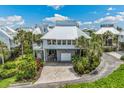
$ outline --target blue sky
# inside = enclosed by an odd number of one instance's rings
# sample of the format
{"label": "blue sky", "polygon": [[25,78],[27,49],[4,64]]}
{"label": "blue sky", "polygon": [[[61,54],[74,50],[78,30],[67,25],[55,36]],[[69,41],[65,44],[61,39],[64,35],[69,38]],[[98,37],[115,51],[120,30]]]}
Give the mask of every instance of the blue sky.
{"label": "blue sky", "polygon": [[99,5],[94,6],[88,5],[81,5],[83,6],[75,5],[57,6],[52,5],[52,6],[42,5],[38,6],[38,5],[33,6],[35,5],[21,5],[11,6],[13,5],[7,6],[1,5],[0,8],[0,26],[8,25],[13,26],[23,25],[24,26],[34,26],[35,24],[39,24],[43,22],[48,22],[50,21],[54,22],[56,20],[76,20],[79,22],[82,27],[94,27],[100,25],[98,24],[107,23],[113,23],[120,26],[121,27],[123,27],[124,23],[124,6],[115,6],[103,5],[105,6]]}

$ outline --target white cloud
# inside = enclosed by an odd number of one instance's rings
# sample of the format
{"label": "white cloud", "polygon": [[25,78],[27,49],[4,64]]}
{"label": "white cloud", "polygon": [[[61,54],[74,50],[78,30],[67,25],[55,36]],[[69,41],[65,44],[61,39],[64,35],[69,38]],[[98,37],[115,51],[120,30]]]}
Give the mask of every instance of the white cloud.
{"label": "white cloud", "polygon": [[62,8],[64,6],[62,5],[47,5],[49,6],[56,10],[58,10]]}
{"label": "white cloud", "polygon": [[84,22],[78,21],[77,23],[80,25],[90,25],[94,22],[88,21],[89,22]]}
{"label": "white cloud", "polygon": [[106,15],[110,15],[110,13],[106,13]]}
{"label": "white cloud", "polygon": [[84,25],[89,25],[93,23],[90,21],[86,22],[83,22]]}
{"label": "white cloud", "polygon": [[24,20],[21,16],[13,15],[15,16],[2,17],[0,17],[0,26],[4,26],[9,25],[9,26],[16,25],[20,25],[24,24]]}
{"label": "white cloud", "polygon": [[118,15],[114,16],[107,16],[103,18],[97,19],[99,20],[94,21],[94,23],[116,23],[120,21],[124,21],[124,16]]}
{"label": "white cloud", "polygon": [[118,14],[123,15],[124,15],[124,12],[118,12]]}
{"label": "white cloud", "polygon": [[47,17],[42,21],[47,21],[54,22],[58,21],[71,20],[66,16],[65,16],[58,14],[54,14],[54,16],[52,17]]}
{"label": "white cloud", "polygon": [[80,25],[82,25],[84,24],[80,21],[76,22]]}
{"label": "white cloud", "polygon": [[115,10],[114,8],[110,7],[106,10],[110,11]]}

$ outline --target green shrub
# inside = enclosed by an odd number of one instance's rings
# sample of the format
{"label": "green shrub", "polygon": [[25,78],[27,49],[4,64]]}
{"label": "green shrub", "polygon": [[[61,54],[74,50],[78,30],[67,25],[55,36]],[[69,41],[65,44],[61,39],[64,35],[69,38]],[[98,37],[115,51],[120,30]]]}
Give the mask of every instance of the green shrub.
{"label": "green shrub", "polygon": [[74,57],[72,63],[73,61],[73,67],[75,71],[76,72],[81,75],[89,72],[89,70],[87,69],[89,69],[88,65],[89,66],[88,58],[86,57],[76,57],[78,58]]}
{"label": "green shrub", "polygon": [[24,62],[21,62],[18,66],[17,80],[26,80],[33,79],[35,76],[37,72],[37,70],[36,63],[30,58],[24,58]]}
{"label": "green shrub", "polygon": [[117,48],[115,47],[104,47],[104,52],[109,52],[116,51]]}
{"label": "green shrub", "polygon": [[91,71],[95,69],[99,64],[100,62],[98,61],[100,61],[98,56],[93,56],[93,61],[91,65]]}
{"label": "green shrub", "polygon": [[121,57],[120,59],[124,61],[124,55],[122,56]]}
{"label": "green shrub", "polygon": [[8,62],[3,65],[3,69],[15,69],[16,67],[16,63],[14,62]]}
{"label": "green shrub", "polygon": [[15,75],[16,75],[17,69],[13,69],[7,70],[3,69],[0,73],[0,77],[3,79],[11,77]]}
{"label": "green shrub", "polygon": [[[93,56],[88,58],[89,57],[84,57],[74,56],[72,59],[73,67],[76,73],[80,74],[80,75],[88,73],[95,69],[99,64],[100,62],[99,57],[98,57],[94,55]],[[90,58],[90,59],[89,60],[89,58]]]}

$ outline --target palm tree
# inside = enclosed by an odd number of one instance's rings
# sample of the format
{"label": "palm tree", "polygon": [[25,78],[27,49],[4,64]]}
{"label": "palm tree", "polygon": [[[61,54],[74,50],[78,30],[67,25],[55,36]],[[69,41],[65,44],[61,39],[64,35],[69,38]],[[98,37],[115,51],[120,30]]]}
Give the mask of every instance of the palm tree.
{"label": "palm tree", "polygon": [[105,32],[103,35],[103,39],[105,40],[105,45],[108,45],[108,41],[107,41],[109,36],[113,38],[113,34],[112,33],[108,31],[109,32]]}
{"label": "palm tree", "polygon": [[40,43],[38,42],[42,42],[41,41],[42,34],[33,34],[33,42]]}
{"label": "palm tree", "polygon": [[2,42],[0,40],[0,52],[2,60],[2,64],[6,63],[5,62],[5,50],[7,50],[7,46]]}
{"label": "palm tree", "polygon": [[80,48],[80,57],[81,55],[81,50],[83,49],[87,50],[89,44],[89,40],[82,36],[78,38],[76,44],[76,46]]}
{"label": "palm tree", "polygon": [[99,59],[101,57],[103,50],[103,41],[102,37],[98,35],[92,34],[92,38],[91,38],[88,50],[88,55],[91,59],[92,57],[93,56],[97,56]]}
{"label": "palm tree", "polygon": [[15,38],[14,36],[14,39],[15,43],[20,45],[21,47],[21,52],[23,58],[24,52],[24,46],[25,38],[25,34],[23,30],[20,30],[17,34]]}

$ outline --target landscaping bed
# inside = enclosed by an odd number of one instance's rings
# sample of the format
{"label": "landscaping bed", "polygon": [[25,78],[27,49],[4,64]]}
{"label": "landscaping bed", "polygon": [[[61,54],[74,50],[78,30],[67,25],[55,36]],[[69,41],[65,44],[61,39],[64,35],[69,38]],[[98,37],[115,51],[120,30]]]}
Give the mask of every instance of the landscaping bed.
{"label": "landscaping bed", "polygon": [[0,84],[1,82],[0,87],[7,87],[12,84],[15,83],[31,82],[35,81],[38,77],[40,73],[42,70],[43,64],[40,63],[44,63],[40,61],[37,61],[37,59],[35,63],[35,59],[34,60],[32,55],[25,55],[25,57],[24,55],[22,59],[22,56],[19,57],[12,61],[9,61],[4,64],[0,66],[0,80],[1,78],[0,82]]}
{"label": "landscaping bed", "polygon": [[101,79],[94,82],[88,83],[83,83],[73,84],[67,85],[64,87],[69,88],[124,88],[124,64],[122,64],[119,68],[110,75],[106,77]]}

